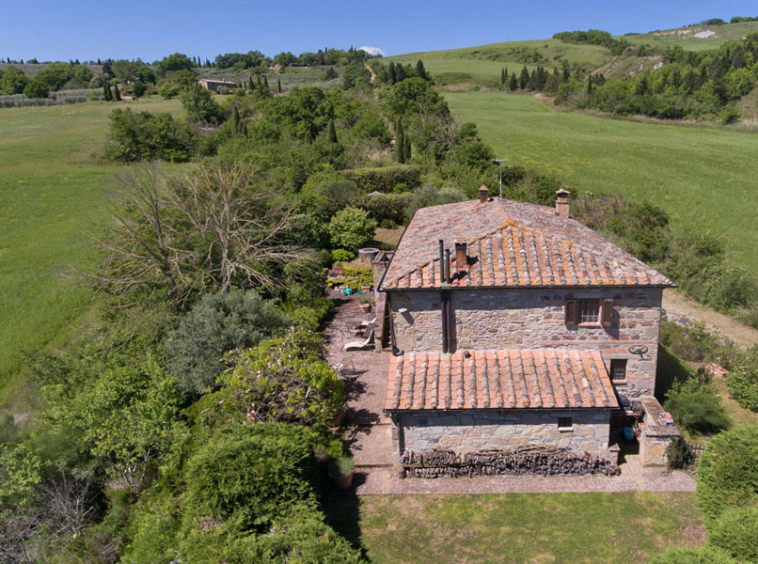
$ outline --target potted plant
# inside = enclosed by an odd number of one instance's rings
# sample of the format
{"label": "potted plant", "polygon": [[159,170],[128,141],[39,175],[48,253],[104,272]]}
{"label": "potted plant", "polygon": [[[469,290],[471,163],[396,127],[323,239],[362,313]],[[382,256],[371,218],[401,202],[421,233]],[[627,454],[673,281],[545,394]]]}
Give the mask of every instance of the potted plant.
{"label": "potted plant", "polygon": [[354,471],[354,458],[347,456],[342,456],[335,459],[329,464],[328,471],[329,475],[332,479],[338,489],[346,489],[350,487],[352,482]]}
{"label": "potted plant", "polygon": [[360,306],[361,312],[367,313],[371,311],[372,300],[371,296],[365,295],[359,299]]}

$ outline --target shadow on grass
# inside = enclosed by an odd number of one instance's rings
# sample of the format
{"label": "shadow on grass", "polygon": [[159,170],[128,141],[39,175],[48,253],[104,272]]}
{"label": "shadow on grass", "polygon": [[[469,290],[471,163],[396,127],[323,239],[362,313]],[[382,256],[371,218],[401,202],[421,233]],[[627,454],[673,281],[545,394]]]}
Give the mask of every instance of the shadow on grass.
{"label": "shadow on grass", "polygon": [[351,493],[341,494],[332,492],[324,495],[322,499],[322,505],[323,511],[326,517],[326,523],[330,526],[338,533],[349,541],[354,548],[360,550],[364,557],[366,556],[366,550],[362,543],[361,538],[362,534],[360,518],[360,500],[358,496]]}

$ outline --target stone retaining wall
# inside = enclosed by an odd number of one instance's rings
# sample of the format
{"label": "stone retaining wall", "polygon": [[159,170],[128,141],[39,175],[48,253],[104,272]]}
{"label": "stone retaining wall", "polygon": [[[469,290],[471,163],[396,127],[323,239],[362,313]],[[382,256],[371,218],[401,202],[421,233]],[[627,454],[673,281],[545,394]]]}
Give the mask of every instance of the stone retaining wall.
{"label": "stone retaining wall", "polygon": [[[608,366],[613,358],[627,359],[627,381],[615,384],[620,394],[630,397],[652,395],[654,391],[662,290],[655,288],[626,289],[610,287],[584,290],[506,289],[476,290],[449,290],[455,323],[453,338],[456,350],[484,350],[552,348],[591,349],[600,350]],[[441,351],[442,345],[440,291],[388,292],[393,325],[395,344],[404,352]],[[579,298],[612,298],[614,302],[614,323],[612,327],[590,326],[568,327],[565,323],[565,300]],[[631,345],[644,345],[648,350],[642,354],[628,351]]]}

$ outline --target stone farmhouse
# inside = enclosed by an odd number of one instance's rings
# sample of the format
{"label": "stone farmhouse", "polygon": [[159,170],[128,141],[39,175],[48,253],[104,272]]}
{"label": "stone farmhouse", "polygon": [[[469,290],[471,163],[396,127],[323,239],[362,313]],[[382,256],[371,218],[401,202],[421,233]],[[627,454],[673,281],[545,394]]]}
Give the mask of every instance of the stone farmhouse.
{"label": "stone farmhouse", "polygon": [[204,88],[211,91],[218,93],[221,89],[236,89],[238,85],[234,82],[228,81],[221,79],[198,79],[198,83]]}
{"label": "stone farmhouse", "polygon": [[555,208],[489,197],[486,187],[480,188],[480,200],[423,208],[414,215],[393,255],[381,254],[374,259],[379,325],[376,330],[377,347],[391,346],[384,409],[393,422],[393,460],[399,470],[421,455],[442,449],[457,456],[523,449],[525,445],[540,445],[563,452],[567,450],[616,462],[623,427],[637,429],[642,465],[665,465],[667,444],[679,433],[654,397],[662,291],[675,283],[569,216],[569,192],[559,189]]}

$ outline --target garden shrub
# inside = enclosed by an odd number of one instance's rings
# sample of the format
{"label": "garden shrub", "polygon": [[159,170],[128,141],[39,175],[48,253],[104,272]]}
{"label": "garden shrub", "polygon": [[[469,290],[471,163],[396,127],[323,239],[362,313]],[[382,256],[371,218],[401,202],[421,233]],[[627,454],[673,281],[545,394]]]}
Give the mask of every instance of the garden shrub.
{"label": "garden shrub", "polygon": [[754,563],[758,562],[758,506],[753,505],[748,507],[737,507],[726,509],[721,515],[708,529],[709,543],[724,550],[734,557],[742,562],[749,562]]}
{"label": "garden shrub", "polygon": [[698,479],[696,495],[698,503],[706,518],[706,523],[709,527],[727,508],[748,506],[758,503],[758,425],[737,427],[714,436],[710,441],[700,459],[698,467]]}
{"label": "garden shrub", "polygon": [[243,291],[234,289],[227,293],[205,295],[200,301],[181,321],[176,329],[170,333],[166,341],[166,354],[169,360],[168,365],[172,373],[176,375],[178,388],[182,394],[199,394],[214,387],[217,378],[226,366],[222,359],[224,354],[234,349],[254,347],[262,340],[283,331],[289,321],[286,315],[280,311],[272,300],[265,300],[255,291]]}
{"label": "garden shrub", "polygon": [[294,425],[263,423],[255,423],[248,425],[238,425],[218,432],[188,460],[186,475],[186,492],[182,499],[183,531],[217,526],[226,531],[247,531],[263,533],[268,531],[275,520],[288,517],[297,511],[315,510],[317,504],[313,486],[315,463],[310,435],[306,429]]}
{"label": "garden shrub", "polygon": [[728,368],[739,352],[734,343],[721,339],[709,331],[703,323],[693,323],[684,325],[663,319],[660,326],[659,342],[679,357],[687,361],[700,363],[713,362]]}
{"label": "garden shrub", "polygon": [[681,548],[669,549],[661,555],[655,556],[649,560],[649,564],[739,564],[728,553],[718,548],[709,546],[694,548]]}
{"label": "garden shrub", "polygon": [[364,246],[372,241],[377,224],[375,220],[369,217],[368,213],[364,210],[353,207],[348,207],[336,213],[329,223],[328,229],[333,247],[343,248],[354,251]]}
{"label": "garden shrub", "polygon": [[167,492],[156,495],[152,489],[149,494],[143,496],[135,506],[135,510],[128,528],[128,535],[131,540],[125,551],[124,560],[135,564],[167,564],[174,559],[175,553],[176,536],[179,531],[180,523],[180,509],[178,501]]}
{"label": "garden shrub", "polygon": [[354,259],[356,255],[352,252],[344,249],[336,249],[331,252],[331,257],[334,262],[348,262]]}

